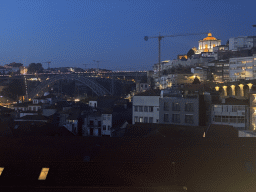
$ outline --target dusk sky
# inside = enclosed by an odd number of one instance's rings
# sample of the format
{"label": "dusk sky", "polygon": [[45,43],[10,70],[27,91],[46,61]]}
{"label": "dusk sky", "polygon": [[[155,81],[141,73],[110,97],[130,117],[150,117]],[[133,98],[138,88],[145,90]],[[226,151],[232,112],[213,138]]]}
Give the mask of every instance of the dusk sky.
{"label": "dusk sky", "polygon": [[[19,1],[11,0],[0,2],[0,21],[1,25],[0,48],[0,66],[11,62],[22,63],[26,66],[33,62],[37,63],[41,62],[46,69],[48,64],[42,62],[51,61],[51,67],[62,67],[71,66],[84,68],[84,64],[91,64],[86,67],[91,68],[97,67],[92,60],[101,60],[99,68],[104,68],[112,70],[152,70],[153,64],[158,62],[158,39],[150,39],[144,42],[144,36],[158,36],[159,32],[163,35],[173,35],[177,34],[211,32],[214,37],[221,40],[223,45],[231,37],[256,35],[256,29],[251,26],[256,23],[255,12],[256,1],[250,0],[245,0],[241,1],[235,0],[174,0],[109,0],[105,1],[95,0],[22,0]],[[191,47],[198,47],[198,40],[202,39],[208,35],[198,35],[185,37],[165,38],[162,41],[162,60],[166,60],[175,59],[178,54],[186,54]]]}

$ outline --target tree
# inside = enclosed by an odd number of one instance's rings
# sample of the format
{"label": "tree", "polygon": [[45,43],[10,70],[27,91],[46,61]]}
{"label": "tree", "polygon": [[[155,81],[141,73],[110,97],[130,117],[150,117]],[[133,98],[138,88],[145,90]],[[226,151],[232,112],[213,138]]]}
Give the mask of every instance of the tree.
{"label": "tree", "polygon": [[170,70],[171,73],[175,73],[176,70],[174,66],[172,66],[172,68]]}
{"label": "tree", "polygon": [[29,63],[28,69],[28,73],[32,74],[31,73],[33,74],[34,73],[39,73],[43,72],[43,69],[45,68],[43,68],[41,63],[31,63],[30,65]]}
{"label": "tree", "polygon": [[163,75],[168,75],[168,71],[166,70],[164,70],[163,73]]}
{"label": "tree", "polygon": [[195,54],[195,53],[193,49],[190,49],[187,54],[187,57],[190,58],[191,58],[191,56]]}
{"label": "tree", "polygon": [[200,84],[200,81],[197,76],[196,76],[193,82],[191,83],[194,84]]}
{"label": "tree", "polygon": [[3,89],[1,93],[4,96],[10,98],[14,100],[17,100],[18,96],[22,96],[25,95],[25,87],[24,80],[22,79],[13,79],[6,88]]}

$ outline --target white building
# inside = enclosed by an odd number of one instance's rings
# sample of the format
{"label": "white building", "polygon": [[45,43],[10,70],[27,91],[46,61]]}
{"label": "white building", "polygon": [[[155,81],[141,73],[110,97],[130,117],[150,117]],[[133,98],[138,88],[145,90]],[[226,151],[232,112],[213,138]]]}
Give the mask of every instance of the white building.
{"label": "white building", "polygon": [[212,124],[229,125],[230,125],[240,130],[245,130],[249,129],[249,123],[250,125],[249,118],[249,101],[236,99],[234,98],[226,98],[228,99],[223,99],[221,103],[217,103],[212,105]]}
{"label": "white building", "polygon": [[229,50],[233,50],[246,49],[250,49],[254,47],[256,47],[255,43],[254,43],[256,40],[256,36],[241,36],[239,37],[230,38],[229,41]]}
{"label": "white building", "polygon": [[159,123],[159,106],[160,90],[150,90],[137,95],[133,97],[133,108],[132,123],[135,124],[136,122],[145,123]]}
{"label": "white building", "polygon": [[201,54],[203,52],[213,52],[213,48],[217,46],[220,46],[221,44],[221,40],[217,39],[214,37],[213,37],[211,33],[208,33],[208,36],[201,40],[199,42],[198,51],[197,49],[196,54]]}
{"label": "white building", "polygon": [[249,57],[242,57],[234,58],[230,58],[229,63],[229,73],[230,81],[236,81],[241,79],[250,80],[251,80],[256,78],[256,55]]}
{"label": "white building", "polygon": [[101,115],[102,125],[101,123],[102,133],[101,131],[102,135],[106,135],[111,136],[112,120],[112,114],[103,114]]}

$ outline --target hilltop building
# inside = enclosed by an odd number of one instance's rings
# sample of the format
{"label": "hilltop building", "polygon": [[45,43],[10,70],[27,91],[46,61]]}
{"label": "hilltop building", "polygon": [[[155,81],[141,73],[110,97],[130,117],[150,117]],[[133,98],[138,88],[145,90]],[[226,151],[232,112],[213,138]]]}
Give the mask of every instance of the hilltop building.
{"label": "hilltop building", "polygon": [[208,36],[205,38],[201,40],[199,40],[199,46],[197,52],[196,50],[196,54],[201,54],[203,52],[213,52],[213,48],[217,46],[220,46],[221,44],[221,40],[217,39],[216,38],[212,36],[212,33],[208,33]]}

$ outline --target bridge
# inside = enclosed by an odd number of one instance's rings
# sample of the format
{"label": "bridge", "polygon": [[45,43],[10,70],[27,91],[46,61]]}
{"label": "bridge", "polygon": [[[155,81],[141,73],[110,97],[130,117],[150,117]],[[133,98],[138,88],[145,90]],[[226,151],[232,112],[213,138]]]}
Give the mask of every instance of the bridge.
{"label": "bridge", "polygon": [[28,98],[32,99],[33,98],[38,95],[40,95],[41,92],[50,85],[58,81],[63,80],[74,80],[79,82],[88,87],[98,96],[110,95],[111,94],[109,90],[108,90],[104,87],[98,83],[96,82],[95,78],[89,77],[81,76],[78,74],[60,74],[62,75],[58,75],[52,76],[43,81],[32,91],[28,94]]}
{"label": "bridge", "polygon": [[215,88],[216,91],[220,92],[220,94],[222,97],[226,97],[233,96],[239,98],[249,99],[249,94],[250,92],[255,90],[256,86],[256,79],[250,80],[244,80],[240,79],[242,80],[232,82],[220,83],[216,83]]}

